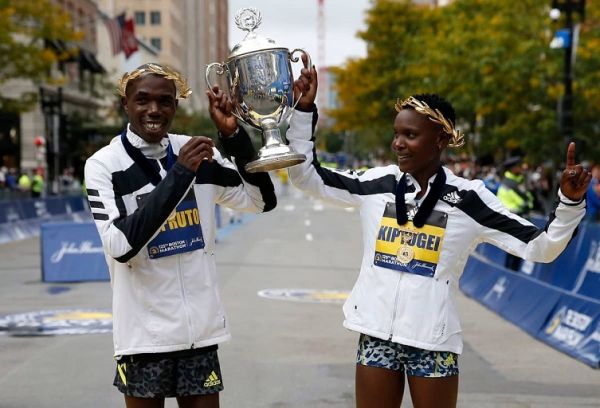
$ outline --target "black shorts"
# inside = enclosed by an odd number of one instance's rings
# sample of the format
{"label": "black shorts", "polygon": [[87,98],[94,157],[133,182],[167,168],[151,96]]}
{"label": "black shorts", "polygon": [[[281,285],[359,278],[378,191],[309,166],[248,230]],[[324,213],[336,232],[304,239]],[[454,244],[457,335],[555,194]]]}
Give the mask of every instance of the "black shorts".
{"label": "black shorts", "polygon": [[122,356],[118,358],[115,378],[113,384],[123,393],[129,396],[144,398],[169,397],[202,395],[217,393],[223,390],[223,386],[216,345],[203,348],[164,353],[153,353]]}

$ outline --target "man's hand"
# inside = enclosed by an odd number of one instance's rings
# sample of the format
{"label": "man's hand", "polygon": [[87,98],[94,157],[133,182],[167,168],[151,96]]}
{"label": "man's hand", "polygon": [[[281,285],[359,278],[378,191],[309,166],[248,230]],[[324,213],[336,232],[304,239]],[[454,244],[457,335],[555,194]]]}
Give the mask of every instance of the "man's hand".
{"label": "man's hand", "polygon": [[210,138],[203,136],[194,136],[180,149],[177,162],[195,173],[204,159],[212,162],[214,142]]}
{"label": "man's hand", "polygon": [[318,85],[317,73],[314,65],[309,68],[308,65],[308,59],[306,55],[302,54],[302,59],[304,66],[301,71],[300,77],[294,81],[294,99],[298,102],[296,106],[299,110],[306,111],[311,111],[315,101]]}
{"label": "man's hand", "polygon": [[228,97],[216,84],[211,90],[206,91],[209,101],[209,110],[210,116],[220,133],[225,137],[232,135],[237,130],[238,126],[236,118],[232,113],[233,106],[231,101]]}
{"label": "man's hand", "polygon": [[566,167],[562,174],[560,181],[560,188],[563,194],[572,201],[580,201],[584,196],[591,180],[591,172],[584,170],[581,164],[575,164],[575,143],[571,142],[568,147],[567,156],[567,162]]}

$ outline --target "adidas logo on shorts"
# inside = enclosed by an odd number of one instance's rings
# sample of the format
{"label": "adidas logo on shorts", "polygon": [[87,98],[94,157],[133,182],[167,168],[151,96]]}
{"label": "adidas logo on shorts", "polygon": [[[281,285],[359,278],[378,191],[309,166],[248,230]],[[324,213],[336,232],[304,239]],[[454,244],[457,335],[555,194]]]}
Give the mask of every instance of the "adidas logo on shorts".
{"label": "adidas logo on shorts", "polygon": [[221,381],[215,372],[213,370],[204,383],[204,387],[211,387],[216,386],[221,384]]}

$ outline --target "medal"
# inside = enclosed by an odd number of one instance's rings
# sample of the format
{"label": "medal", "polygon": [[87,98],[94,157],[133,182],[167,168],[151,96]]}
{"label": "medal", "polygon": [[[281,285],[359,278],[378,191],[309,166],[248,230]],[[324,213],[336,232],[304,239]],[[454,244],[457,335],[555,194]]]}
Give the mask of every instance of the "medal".
{"label": "medal", "polygon": [[407,264],[411,261],[413,260],[415,253],[414,255],[414,250],[408,245],[401,245],[397,252],[396,256],[399,262],[406,265]]}

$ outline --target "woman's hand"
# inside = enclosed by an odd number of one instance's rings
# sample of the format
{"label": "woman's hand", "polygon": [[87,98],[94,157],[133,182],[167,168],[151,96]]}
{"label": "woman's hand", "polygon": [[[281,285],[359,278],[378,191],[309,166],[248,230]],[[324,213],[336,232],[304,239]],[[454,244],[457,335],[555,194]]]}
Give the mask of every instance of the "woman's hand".
{"label": "woman's hand", "polygon": [[560,181],[560,189],[565,196],[571,200],[577,202],[582,200],[586,193],[587,189],[592,177],[591,172],[584,170],[581,164],[575,164],[575,150],[576,146],[574,142],[571,142],[568,147],[566,167],[562,174]]}

